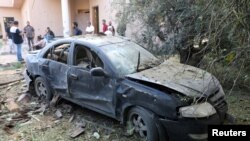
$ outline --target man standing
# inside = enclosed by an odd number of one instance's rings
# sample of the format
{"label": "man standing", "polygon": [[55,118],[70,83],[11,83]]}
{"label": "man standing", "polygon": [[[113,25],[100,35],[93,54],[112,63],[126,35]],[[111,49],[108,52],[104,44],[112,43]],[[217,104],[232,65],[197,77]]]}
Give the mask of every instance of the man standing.
{"label": "man standing", "polygon": [[33,27],[31,26],[29,21],[27,21],[27,26],[25,26],[24,31],[25,35],[26,35],[29,47],[29,52],[31,50],[34,43],[34,39],[35,33],[34,34],[35,31]]}
{"label": "man standing", "polygon": [[6,35],[7,38],[6,38],[8,41],[8,45],[10,48],[10,53],[14,53],[15,52],[14,49],[15,51],[14,46],[15,48],[13,41],[12,40],[12,36],[10,30],[10,29],[13,25],[13,22],[9,22],[11,23],[8,23],[8,27],[6,29],[6,33],[7,37]]}
{"label": "man standing", "polygon": [[12,39],[14,43],[16,46],[17,53],[17,57],[18,61],[22,62],[24,59],[22,57],[22,46],[23,40],[21,32],[18,28],[19,23],[17,22],[19,21],[14,21],[14,26],[11,27],[10,31],[12,35]]}
{"label": "man standing", "polygon": [[82,31],[78,28],[78,23],[77,22],[73,22],[73,35],[75,36],[82,35]]}
{"label": "man standing", "polygon": [[102,20],[103,26],[103,33],[105,33],[108,29],[108,25],[106,24],[106,20],[104,19]]}
{"label": "man standing", "polygon": [[94,34],[94,27],[91,23],[89,20],[88,25],[86,28],[86,34]]}

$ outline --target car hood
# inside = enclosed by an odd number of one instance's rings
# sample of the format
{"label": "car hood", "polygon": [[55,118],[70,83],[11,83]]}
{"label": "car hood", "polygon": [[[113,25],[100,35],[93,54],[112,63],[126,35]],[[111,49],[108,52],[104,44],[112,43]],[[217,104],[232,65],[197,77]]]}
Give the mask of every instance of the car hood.
{"label": "car hood", "polygon": [[128,75],[126,77],[142,81],[153,83],[167,87],[183,94],[187,96],[193,97],[208,96],[212,94],[216,91],[221,87],[219,82],[214,76],[207,72],[198,68],[193,67],[188,65],[178,63],[176,62],[166,61],[159,66],[149,69],[136,73]]}

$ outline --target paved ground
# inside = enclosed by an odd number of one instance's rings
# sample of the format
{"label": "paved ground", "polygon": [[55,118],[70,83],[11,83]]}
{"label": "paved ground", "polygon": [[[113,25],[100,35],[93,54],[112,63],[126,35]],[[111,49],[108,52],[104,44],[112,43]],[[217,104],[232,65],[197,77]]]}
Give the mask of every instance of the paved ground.
{"label": "paved ground", "polygon": [[[10,55],[10,50],[8,45],[4,41],[0,40],[0,64],[5,65],[5,64],[17,62],[17,58],[15,53],[11,54]],[[22,46],[22,52],[23,58],[25,58],[28,52],[28,46],[26,42],[24,42]]]}

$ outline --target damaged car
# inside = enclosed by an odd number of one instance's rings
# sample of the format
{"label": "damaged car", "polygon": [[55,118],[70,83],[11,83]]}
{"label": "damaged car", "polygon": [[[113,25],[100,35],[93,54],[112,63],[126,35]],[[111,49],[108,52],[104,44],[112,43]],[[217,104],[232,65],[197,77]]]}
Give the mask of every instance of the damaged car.
{"label": "damaged car", "polygon": [[28,55],[26,59],[26,66],[25,77],[30,89],[34,88],[36,95],[43,97],[49,100],[56,94],[67,100],[79,105],[115,119],[125,125],[129,123],[131,124],[136,134],[148,141],[183,140],[207,140],[207,125],[214,124],[223,124],[226,118],[228,106],[224,96],[224,92],[218,80],[211,74],[203,70],[191,66],[169,61],[161,61],[145,49],[137,44],[125,38],[119,37],[111,37],[92,35],[86,35],[78,37],[72,37],[55,41],[36,53]]}

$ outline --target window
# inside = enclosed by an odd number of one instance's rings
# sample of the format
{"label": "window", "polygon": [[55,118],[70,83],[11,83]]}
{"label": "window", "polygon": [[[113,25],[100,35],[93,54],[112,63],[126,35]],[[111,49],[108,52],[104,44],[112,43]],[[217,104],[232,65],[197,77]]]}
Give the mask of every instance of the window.
{"label": "window", "polygon": [[50,48],[46,54],[45,54],[44,58],[45,58],[59,62],[66,64],[67,64],[68,60],[67,60],[69,52],[70,44],[71,43],[64,43],[56,45],[54,47]]}
{"label": "window", "polygon": [[98,67],[102,67],[102,68],[104,67],[103,63],[96,53],[92,51],[88,48],[82,45],[77,45],[75,46],[75,50],[74,65],[77,66],[81,67],[88,70],[90,70],[92,68]]}

